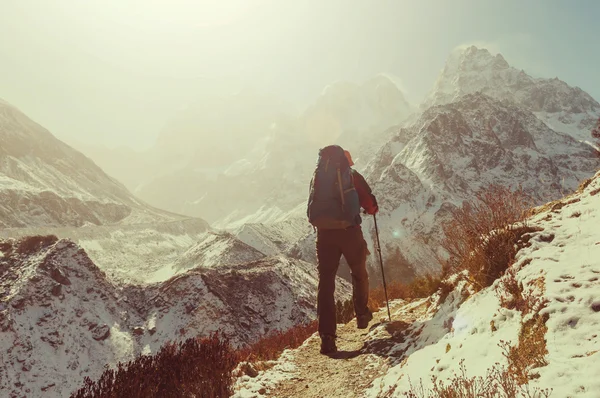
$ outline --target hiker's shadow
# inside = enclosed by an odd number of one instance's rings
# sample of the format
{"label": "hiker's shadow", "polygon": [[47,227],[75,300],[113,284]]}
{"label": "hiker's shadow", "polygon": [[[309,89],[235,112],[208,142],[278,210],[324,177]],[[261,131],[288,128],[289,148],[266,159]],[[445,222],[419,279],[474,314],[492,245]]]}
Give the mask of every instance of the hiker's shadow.
{"label": "hiker's shadow", "polygon": [[464,300],[459,292],[454,292],[438,305],[426,316],[420,316],[416,319],[394,320],[390,322],[383,321],[371,326],[370,330],[372,339],[367,338],[361,350],[361,355],[374,355],[389,359],[391,366],[395,366],[414,353],[437,343],[447,335],[454,333],[454,318],[459,317],[458,324],[468,325],[471,320],[462,315],[457,315],[458,309]]}
{"label": "hiker's shadow", "polygon": [[[333,359],[343,360],[347,360],[355,358],[359,356],[372,353],[389,351],[389,349],[396,343],[391,339],[383,339],[379,340],[366,341],[360,349],[352,350],[341,350],[327,356]],[[385,324],[385,328],[390,335],[394,335],[397,331],[405,329],[411,324],[401,321],[394,321],[396,322],[387,323],[381,322],[371,325],[366,335],[378,327]]]}

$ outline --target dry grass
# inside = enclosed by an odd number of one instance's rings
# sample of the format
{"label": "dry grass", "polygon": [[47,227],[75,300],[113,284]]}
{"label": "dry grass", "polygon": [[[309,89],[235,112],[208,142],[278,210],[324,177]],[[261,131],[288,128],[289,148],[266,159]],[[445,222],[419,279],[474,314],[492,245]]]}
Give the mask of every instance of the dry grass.
{"label": "dry grass", "polygon": [[[511,267],[506,273],[499,284],[495,286],[496,292],[500,299],[500,305],[504,308],[520,311],[524,315],[531,313],[538,313],[547,304],[547,300],[532,293],[534,292],[525,292],[522,282],[519,282],[516,277],[517,270]],[[543,294],[544,284],[544,278],[541,277],[532,282],[539,286]]]}
{"label": "dry grass", "polygon": [[83,387],[71,395],[72,398],[115,398],[126,397],[130,398],[155,397],[198,397],[207,398],[228,397],[233,393],[231,373],[238,361],[235,351],[231,347],[227,339],[214,334],[207,338],[191,338],[178,344],[167,344],[155,355],[151,356],[145,355],[125,364],[119,363],[116,369],[107,369],[95,383],[86,377]]}
{"label": "dry grass", "polygon": [[318,323],[314,321],[308,324],[297,325],[286,331],[276,331],[270,334],[253,344],[240,350],[238,356],[240,361],[253,362],[276,360],[285,349],[293,349],[299,347],[305,340],[316,332],[318,328]]}
{"label": "dry grass", "polygon": [[[446,282],[442,281],[441,276],[435,276],[431,274],[425,274],[425,275],[414,279],[411,283],[407,284],[400,282],[393,282],[387,285],[388,297],[389,300],[401,299],[406,300],[428,297],[441,290],[443,295],[447,296],[452,291],[454,287]],[[386,305],[384,288],[381,286],[370,291],[369,296],[369,309],[374,312]]]}
{"label": "dry grass", "polygon": [[[448,380],[443,381],[433,376],[431,389],[425,389],[421,380],[419,384],[414,386],[409,379],[410,391],[403,395],[408,398],[546,398],[550,396],[551,390],[530,389],[528,385],[519,385],[507,369],[501,367],[497,364],[488,371],[485,377],[469,377],[466,372],[464,360],[461,360],[460,367],[460,373],[454,375]],[[391,396],[391,390],[386,396]]]}
{"label": "dry grass", "polygon": [[191,338],[179,344],[167,343],[157,354],[150,356],[142,356],[127,363],[119,363],[116,369],[107,369],[96,382],[86,377],[83,387],[70,397],[75,398],[106,398],[129,397],[133,398],[152,397],[201,397],[206,398],[227,397],[232,395],[233,371],[238,364],[242,364],[241,371],[251,371],[256,372],[268,368],[268,361],[276,360],[284,350],[296,348],[317,331],[317,321],[304,325],[298,325],[284,332],[273,332],[255,343],[236,351],[231,346],[228,339],[215,334],[207,338]]}
{"label": "dry grass", "polygon": [[462,207],[452,211],[452,219],[443,225],[445,237],[441,245],[449,253],[449,258],[444,265],[445,273],[458,273],[467,270],[469,282],[478,290],[489,286],[506,271],[513,262],[518,249],[516,245],[526,233],[536,230],[526,225],[525,221],[530,202],[529,198],[521,189],[514,191],[498,185],[493,185],[477,193],[474,200],[464,203]]}
{"label": "dry grass", "polygon": [[519,385],[525,385],[531,379],[537,376],[531,373],[532,369],[546,366],[548,363],[545,358],[548,353],[546,345],[545,335],[547,331],[546,321],[550,318],[547,314],[541,315],[537,313],[530,319],[522,324],[520,333],[518,346],[512,346],[507,342],[502,341],[500,345],[509,364],[508,370],[512,377],[516,380]]}

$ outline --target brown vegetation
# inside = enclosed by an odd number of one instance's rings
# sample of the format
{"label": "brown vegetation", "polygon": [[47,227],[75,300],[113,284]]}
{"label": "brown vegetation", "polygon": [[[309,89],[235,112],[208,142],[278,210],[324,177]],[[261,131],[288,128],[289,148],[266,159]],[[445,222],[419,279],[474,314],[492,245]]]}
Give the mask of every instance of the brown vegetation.
{"label": "brown vegetation", "polygon": [[312,323],[297,325],[286,331],[275,331],[261,339],[255,343],[242,349],[238,352],[238,356],[241,361],[253,362],[275,360],[278,358],[285,349],[293,349],[299,347],[305,340],[316,332],[319,324],[314,320]]}
{"label": "brown vegetation", "polygon": [[541,315],[537,312],[532,318],[522,324],[519,336],[519,342],[518,346],[512,346],[506,342],[502,342],[501,346],[504,351],[503,355],[507,358],[509,365],[508,371],[515,380],[520,385],[528,384],[529,380],[537,376],[531,374],[531,370],[537,368],[545,366],[549,363],[545,359],[546,354],[548,354],[545,337],[547,330],[546,322],[549,318],[548,314]]}
{"label": "brown vegetation", "polygon": [[[531,390],[527,384],[521,385],[512,377],[510,371],[497,365],[488,370],[485,377],[467,377],[466,370],[463,359],[460,366],[461,370],[459,374],[455,374],[448,380],[443,381],[435,377],[432,377],[432,386],[429,390],[424,388],[422,381],[418,385],[414,385],[409,381],[411,390],[404,395],[408,398],[546,398],[550,396],[551,390],[546,389],[542,390],[535,388]],[[389,392],[386,396],[392,396]]]}
{"label": "brown vegetation", "polygon": [[496,279],[502,275],[513,262],[518,249],[516,245],[526,233],[536,230],[526,225],[527,210],[531,199],[520,189],[514,191],[498,185],[491,185],[490,187],[477,193],[474,200],[465,202],[462,207],[452,211],[452,218],[442,226],[445,236],[441,246],[448,252],[449,258],[444,265],[445,273],[459,273],[466,270],[470,281],[477,290],[481,289],[491,285]]}
{"label": "brown vegetation", "polygon": [[191,338],[178,344],[169,343],[162,347],[160,351],[152,356],[142,356],[125,364],[119,363],[116,369],[107,369],[96,382],[86,377],[83,387],[72,395],[71,398],[161,397],[204,397],[208,398],[227,397],[232,394],[233,378],[232,372],[238,364],[243,363],[242,369],[265,370],[268,366],[265,362],[277,359],[285,349],[293,349],[298,347],[317,330],[317,321],[302,325],[298,325],[284,332],[277,331],[270,334],[253,344],[238,350],[232,348],[227,338],[214,334],[207,338]]}
{"label": "brown vegetation", "polygon": [[119,363],[117,369],[107,369],[96,383],[86,377],[83,387],[71,395],[72,398],[107,398],[128,397],[132,398],[153,397],[201,397],[205,398],[226,397],[232,394],[232,380],[231,373],[238,361],[237,355],[230,345],[227,339],[214,334],[207,338],[191,338],[177,344],[167,344],[154,356],[141,356],[126,364]]}
{"label": "brown vegetation", "polygon": [[[401,299],[406,300],[410,300],[418,298],[422,298],[430,296],[442,288],[446,295],[454,288],[446,282],[442,281],[441,276],[436,276],[429,274],[413,279],[412,283],[406,284],[399,282],[393,282],[387,286],[388,298],[390,300]],[[370,291],[369,296],[369,309],[373,312],[386,305],[384,288],[381,286]]]}

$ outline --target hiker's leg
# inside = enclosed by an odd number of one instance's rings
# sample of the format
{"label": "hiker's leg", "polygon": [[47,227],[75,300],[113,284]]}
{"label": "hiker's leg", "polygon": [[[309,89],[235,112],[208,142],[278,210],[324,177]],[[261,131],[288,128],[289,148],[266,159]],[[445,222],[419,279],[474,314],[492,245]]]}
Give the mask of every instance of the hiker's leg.
{"label": "hiker's leg", "polygon": [[366,267],[367,245],[364,239],[361,228],[357,227],[346,230],[346,238],[342,250],[348,264],[351,270],[352,275],[353,293],[353,299],[355,310],[355,314],[358,316],[368,313],[369,280]]}
{"label": "hiker's leg", "polygon": [[322,335],[330,335],[334,336],[336,331],[336,310],[334,297],[335,289],[335,280],[338,267],[342,252],[338,242],[338,235],[340,231],[334,230],[324,230],[318,232],[316,245],[317,253],[319,280],[317,303],[317,311],[319,327],[319,333]]}

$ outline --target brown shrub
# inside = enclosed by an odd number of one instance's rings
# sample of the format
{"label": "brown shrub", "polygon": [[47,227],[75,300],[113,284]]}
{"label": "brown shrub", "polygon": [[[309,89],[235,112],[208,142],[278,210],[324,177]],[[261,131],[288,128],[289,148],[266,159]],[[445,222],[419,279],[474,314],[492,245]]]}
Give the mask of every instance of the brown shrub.
{"label": "brown shrub", "polygon": [[[442,282],[441,276],[435,276],[431,274],[426,274],[413,280],[410,284],[405,284],[401,282],[395,281],[387,285],[388,297],[389,301],[398,299],[409,300],[420,298],[428,297],[435,293],[441,288],[444,290],[451,289],[445,294],[447,295],[454,287],[446,282]],[[386,304],[384,288],[381,286],[369,292],[369,302],[368,307],[373,312],[377,311]]]}
{"label": "brown shrub", "polygon": [[530,378],[530,370],[548,365],[545,357],[548,353],[546,345],[545,335],[547,331],[546,321],[550,318],[547,314],[541,315],[537,312],[532,318],[522,324],[520,333],[518,346],[511,346],[508,342],[502,341],[500,347],[504,350],[503,355],[507,358],[509,366],[508,370],[512,377],[516,380],[519,385],[527,384]]}
{"label": "brown shrub", "polygon": [[467,269],[470,282],[478,289],[490,286],[496,279],[502,275],[513,262],[517,250],[515,246],[524,234],[535,230],[524,223],[530,201],[528,196],[520,189],[514,191],[498,185],[491,185],[490,187],[477,193],[474,200],[465,202],[462,207],[452,211],[452,218],[442,226],[445,237],[442,242],[442,247],[449,253],[449,258],[444,265],[445,272],[458,273]]}
{"label": "brown shrub", "polygon": [[548,398],[552,391],[547,389],[542,390],[535,388],[530,390],[529,385],[519,385],[508,370],[501,367],[497,364],[488,370],[485,377],[467,377],[466,370],[463,359],[460,364],[460,374],[455,374],[448,380],[441,380],[434,376],[432,378],[432,387],[429,389],[425,389],[421,380],[419,385],[414,386],[409,378],[410,391],[404,394],[408,398],[518,398]]}
{"label": "brown shrub", "polygon": [[318,328],[317,320],[307,324],[297,325],[286,331],[275,331],[253,344],[238,351],[238,357],[240,361],[253,362],[274,360],[278,358],[285,349],[291,349],[299,347],[305,340],[316,332]]}
{"label": "brown shrub", "polygon": [[228,340],[215,334],[207,338],[191,338],[178,344],[167,344],[154,356],[142,356],[126,364],[120,363],[116,369],[106,369],[96,383],[87,377],[82,388],[71,395],[72,398],[163,397],[200,397],[211,398],[231,396],[233,392],[231,372],[237,364],[237,357]]}
{"label": "brown shrub", "polygon": [[[519,311],[524,315],[531,313],[538,313],[547,303],[546,299],[537,296],[532,293],[525,293],[524,290],[523,284],[517,280],[516,276],[517,270],[511,267],[506,273],[501,283],[495,287],[496,292],[500,299],[500,305],[505,308]],[[539,283],[543,285],[544,281],[542,277],[535,281],[535,283]]]}
{"label": "brown shrub", "polygon": [[30,236],[21,238],[18,242],[16,252],[22,255],[28,255],[33,254],[40,250],[56,243],[59,239],[54,235],[47,235],[45,236],[38,235],[34,236]]}

